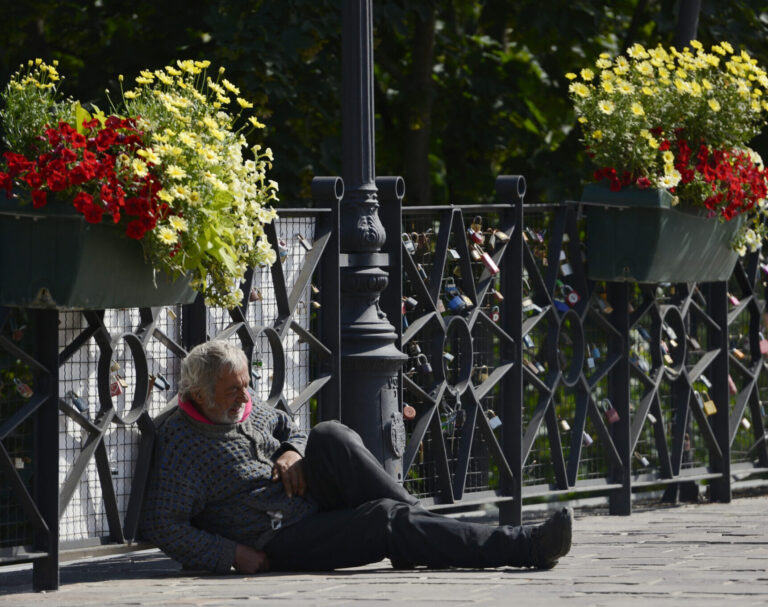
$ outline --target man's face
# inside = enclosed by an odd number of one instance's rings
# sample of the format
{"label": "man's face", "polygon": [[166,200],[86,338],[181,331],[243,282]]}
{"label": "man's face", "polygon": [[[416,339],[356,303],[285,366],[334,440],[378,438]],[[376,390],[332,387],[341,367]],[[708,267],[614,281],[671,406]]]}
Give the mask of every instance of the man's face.
{"label": "man's face", "polygon": [[249,375],[247,367],[236,371],[225,371],[220,374],[215,387],[213,401],[204,405],[204,413],[214,424],[229,424],[236,423],[243,417],[245,405],[250,398],[247,391],[249,384]]}

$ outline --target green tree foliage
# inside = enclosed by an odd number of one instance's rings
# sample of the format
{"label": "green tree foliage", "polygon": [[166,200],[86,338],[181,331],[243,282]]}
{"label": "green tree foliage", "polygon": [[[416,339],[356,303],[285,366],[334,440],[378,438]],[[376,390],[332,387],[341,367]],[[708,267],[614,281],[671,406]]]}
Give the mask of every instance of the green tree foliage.
{"label": "green tree foliage", "polygon": [[[592,0],[417,0],[374,0],[375,26],[377,173],[405,175],[408,203],[487,201],[493,198],[493,179],[500,173],[524,173],[529,183],[529,200],[553,201],[576,197],[592,169],[582,150],[568,97],[564,74],[592,62],[600,52],[618,53],[636,41],[646,45],[673,43],[679,3],[660,0],[618,0],[609,3]],[[117,91],[116,74],[132,78],[142,68],[159,67],[177,57],[206,58],[227,68],[227,75],[253,100],[267,129],[260,134],[275,151],[274,177],[279,181],[284,202],[308,197],[313,175],[341,174],[341,0],[167,0],[163,2],[113,0],[4,2],[0,54],[0,73],[3,83],[20,62],[34,56],[61,61],[60,71],[69,76],[65,89],[73,95],[102,103],[104,86]],[[764,64],[768,64],[768,2],[757,0],[703,0],[697,37],[705,44],[724,39],[747,49]]]}

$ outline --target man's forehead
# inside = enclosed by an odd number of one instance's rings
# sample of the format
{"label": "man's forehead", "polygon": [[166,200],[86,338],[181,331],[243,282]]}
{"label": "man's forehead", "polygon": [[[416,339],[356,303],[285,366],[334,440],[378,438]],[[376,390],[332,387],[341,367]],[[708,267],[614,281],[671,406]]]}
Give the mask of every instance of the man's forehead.
{"label": "man's forehead", "polygon": [[249,380],[249,376],[247,366],[242,367],[234,370],[222,370],[219,374],[217,378],[217,382],[238,382],[242,381],[244,377]]}

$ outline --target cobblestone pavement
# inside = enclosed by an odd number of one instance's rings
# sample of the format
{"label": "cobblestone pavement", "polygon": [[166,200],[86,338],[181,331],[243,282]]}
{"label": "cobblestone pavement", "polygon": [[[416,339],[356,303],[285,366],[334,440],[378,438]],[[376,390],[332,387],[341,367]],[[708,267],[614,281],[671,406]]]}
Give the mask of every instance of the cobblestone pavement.
{"label": "cobblestone pavement", "polygon": [[286,607],[312,605],[529,605],[644,605],[768,605],[768,495],[738,498],[729,504],[706,504],[651,508],[626,517],[612,517],[588,510],[577,510],[572,551],[554,570],[544,572],[509,568],[485,570],[393,571],[387,561],[364,567],[323,574],[278,574],[214,576],[181,571],[176,563],[155,550],[63,564],[60,591],[47,593],[32,593],[30,569],[0,569],[0,607],[121,605],[212,606],[237,606],[252,602]]}

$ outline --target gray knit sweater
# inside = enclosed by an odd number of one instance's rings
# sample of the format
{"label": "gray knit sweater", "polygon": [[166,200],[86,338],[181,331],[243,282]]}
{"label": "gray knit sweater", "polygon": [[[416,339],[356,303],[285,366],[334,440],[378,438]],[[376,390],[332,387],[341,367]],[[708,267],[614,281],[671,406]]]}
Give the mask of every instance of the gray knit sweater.
{"label": "gray knit sweater", "polygon": [[152,473],[144,506],[142,529],[143,536],[157,545],[167,554],[187,567],[225,573],[233,566],[236,542],[260,549],[274,533],[273,528],[279,524],[290,525],[318,508],[312,500],[297,496],[287,498],[282,482],[271,481],[273,463],[286,449],[293,449],[303,456],[307,438],[284,412],[260,405],[255,405],[246,421],[230,425],[206,424],[193,419],[178,407],[161,423],[158,433]]}

